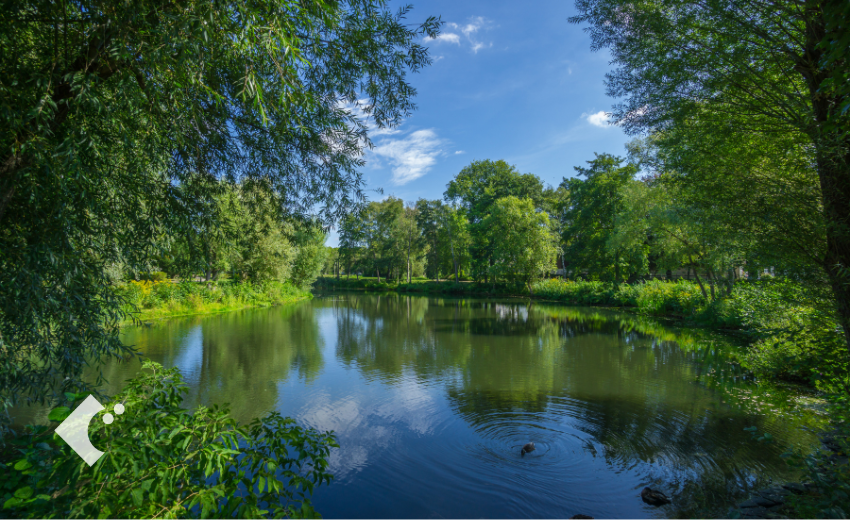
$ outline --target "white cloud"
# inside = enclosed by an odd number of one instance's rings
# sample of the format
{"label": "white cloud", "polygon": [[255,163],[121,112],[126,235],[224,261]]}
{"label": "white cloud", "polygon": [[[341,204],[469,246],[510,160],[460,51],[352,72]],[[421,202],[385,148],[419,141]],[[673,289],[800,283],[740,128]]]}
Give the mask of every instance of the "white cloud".
{"label": "white cloud", "polygon": [[455,44],[460,45],[460,35],[453,33],[440,33],[436,38],[432,38],[432,40],[436,40],[438,42],[446,42]]}
{"label": "white cloud", "polygon": [[598,112],[593,114],[583,114],[587,121],[592,125],[603,128],[608,128],[610,125],[610,116],[602,110]]}
{"label": "white cloud", "polygon": [[383,139],[371,150],[373,154],[390,161],[393,166],[392,182],[397,185],[403,185],[426,174],[436,162],[437,157],[444,153],[440,148],[442,141],[432,129],[416,130],[402,139]]}
{"label": "white cloud", "polygon": [[461,150],[457,151],[455,151],[454,154],[457,155],[463,154],[466,153],[465,151]]}
{"label": "white cloud", "polygon": [[[444,24],[447,29],[462,33],[471,50],[475,53],[484,48],[489,48],[493,46],[493,42],[485,42],[478,39],[477,34],[494,27],[490,21],[480,16],[475,17],[471,17],[469,23],[462,25],[451,22]],[[454,44],[461,45],[461,40],[460,35],[455,32],[447,32],[439,35],[435,38],[429,40],[437,42],[446,42]]]}

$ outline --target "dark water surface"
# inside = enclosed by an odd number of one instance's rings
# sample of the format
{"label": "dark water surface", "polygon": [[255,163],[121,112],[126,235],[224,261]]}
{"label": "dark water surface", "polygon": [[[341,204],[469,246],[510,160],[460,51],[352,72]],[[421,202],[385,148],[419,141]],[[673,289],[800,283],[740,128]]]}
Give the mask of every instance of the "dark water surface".
{"label": "dark water surface", "polygon": [[[315,492],[314,505],[324,517],[567,517],[580,513],[598,517],[665,517],[702,514],[713,507],[722,512],[748,486],[794,478],[779,457],[784,445],[811,446],[815,438],[808,428],[819,419],[796,403],[793,395],[760,386],[734,362],[736,347],[725,337],[670,326],[634,315],[513,300],[450,299],[392,295],[330,294],[291,306],[164,321],[149,328],[128,329],[124,337],[157,363],[179,367],[191,389],[187,404],[229,402],[236,418],[243,421],[276,410],[308,426],[336,432],[341,446],[330,455],[334,483]],[[654,509],[637,496],[644,485],[656,485],[676,497],[673,505]],[[107,376],[116,389],[139,368],[136,362],[110,365]],[[744,428],[755,426],[779,439],[778,445],[758,444]],[[534,440],[538,450],[521,458],[520,445]]]}

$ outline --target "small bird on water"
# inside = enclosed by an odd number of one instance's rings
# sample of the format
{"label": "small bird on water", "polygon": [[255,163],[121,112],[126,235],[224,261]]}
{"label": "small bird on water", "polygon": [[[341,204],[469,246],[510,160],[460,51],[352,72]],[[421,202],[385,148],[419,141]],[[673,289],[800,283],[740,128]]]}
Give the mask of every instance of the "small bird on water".
{"label": "small bird on water", "polygon": [[526,453],[529,453],[535,450],[535,446],[534,442],[530,442],[526,444],[521,448],[521,456],[523,456],[523,458]]}
{"label": "small bird on water", "polygon": [[671,502],[669,498],[662,492],[646,487],[642,490],[640,495],[643,501],[651,505],[660,506]]}

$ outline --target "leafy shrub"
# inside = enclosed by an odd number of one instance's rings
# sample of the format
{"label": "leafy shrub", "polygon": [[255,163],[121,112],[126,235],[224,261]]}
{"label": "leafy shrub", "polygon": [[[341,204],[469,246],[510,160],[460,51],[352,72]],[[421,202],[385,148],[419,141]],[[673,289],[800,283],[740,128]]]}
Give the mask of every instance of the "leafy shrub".
{"label": "leafy shrub", "polygon": [[[314,487],[331,482],[327,460],[331,447],[338,447],[333,434],[303,428],[274,412],[243,427],[237,425],[224,408],[202,406],[191,412],[181,408],[182,395],[188,391],[177,368],[167,369],[156,363],[145,360],[142,372],[104,408],[114,413],[114,404],[124,403],[125,413],[116,416],[113,424],[105,425],[99,416],[92,419],[89,434],[93,443],[106,452],[90,469],[49,427],[29,427],[27,435],[13,441],[21,456],[4,469],[1,478],[4,512],[13,517],[41,518],[100,517],[312,517],[317,516],[309,501]],[[50,420],[61,421],[70,413],[70,408],[62,407],[51,411]],[[69,399],[82,399],[81,395],[67,394]]]}
{"label": "leafy shrub", "polygon": [[147,281],[160,282],[165,281],[169,279],[166,273],[161,271],[142,273],[138,277],[143,281]]}

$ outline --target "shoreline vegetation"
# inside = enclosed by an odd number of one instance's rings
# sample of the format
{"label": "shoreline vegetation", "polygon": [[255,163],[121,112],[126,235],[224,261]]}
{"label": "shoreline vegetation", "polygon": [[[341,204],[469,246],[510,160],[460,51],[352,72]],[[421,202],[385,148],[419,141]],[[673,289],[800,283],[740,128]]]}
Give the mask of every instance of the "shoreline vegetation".
{"label": "shoreline vegetation", "polygon": [[289,282],[267,281],[261,283],[226,281],[184,281],[158,280],[156,281],[130,281],[116,286],[116,293],[125,299],[124,312],[133,316],[120,322],[122,327],[138,325],[149,321],[186,316],[216,314],[245,309],[284,305],[312,298],[312,292],[298,288]]}
{"label": "shoreline vegetation", "polygon": [[379,282],[374,277],[338,278],[323,275],[316,280],[313,289],[336,290],[392,291],[405,294],[450,295],[477,297],[522,297],[574,305],[623,308],[647,316],[678,319],[688,325],[740,335],[748,341],[749,347],[742,360],[743,364],[761,378],[805,385],[821,392],[832,393],[845,373],[842,336],[838,331],[833,317],[797,282],[779,279],[736,282],[726,297],[713,300],[704,296],[698,284],[687,280],[668,281],[656,279],[629,284],[582,280],[546,279],[531,285],[531,290],[519,284],[436,281],[420,278],[408,283],[383,280]]}

